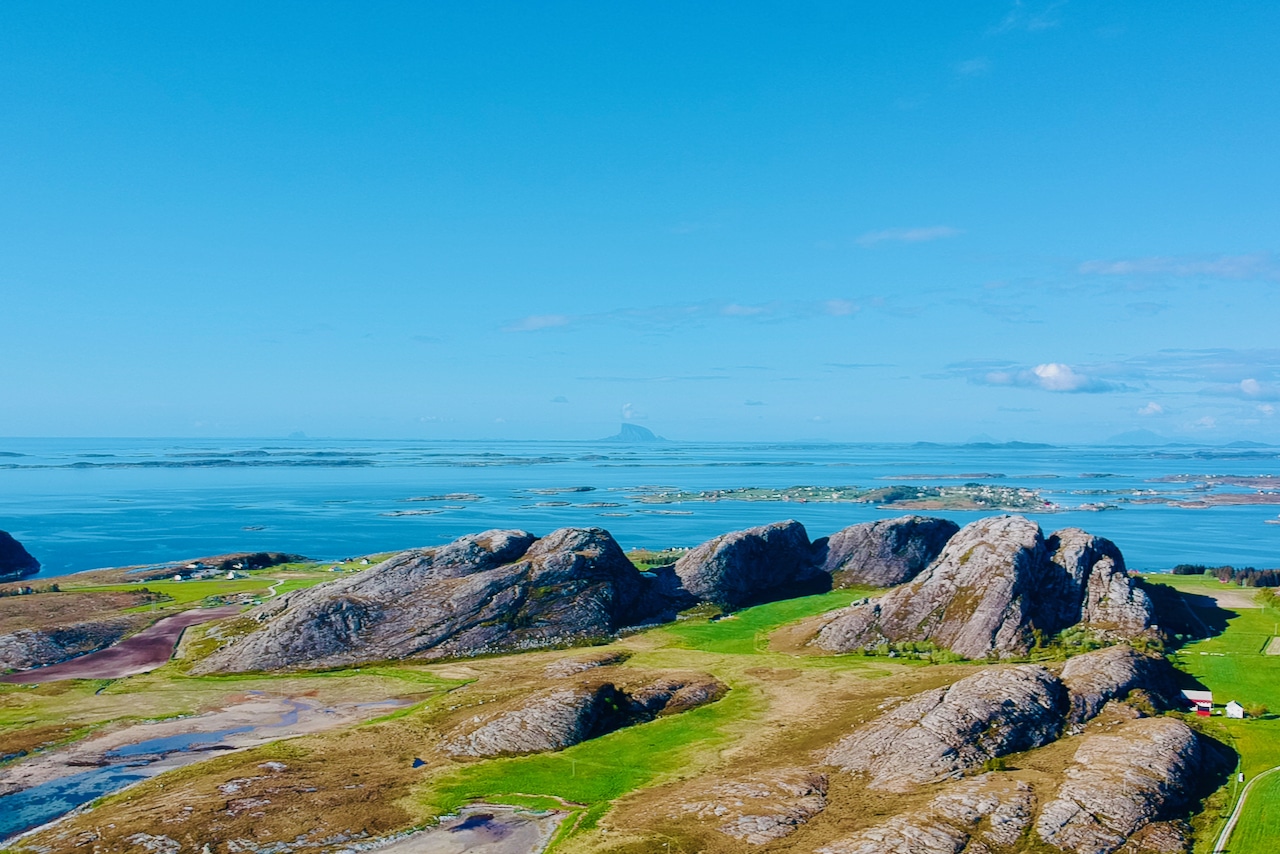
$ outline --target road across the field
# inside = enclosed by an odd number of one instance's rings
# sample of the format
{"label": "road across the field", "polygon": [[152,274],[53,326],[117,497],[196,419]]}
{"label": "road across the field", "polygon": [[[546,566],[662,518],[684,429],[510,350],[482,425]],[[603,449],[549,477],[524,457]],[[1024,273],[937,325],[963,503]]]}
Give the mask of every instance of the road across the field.
{"label": "road across the field", "polygon": [[205,609],[194,609],[160,620],[154,625],[112,647],[56,664],[0,677],[0,681],[11,683],[38,683],[69,679],[114,679],[151,671],[169,660],[184,630],[191,626],[234,615],[241,610],[240,605]]}

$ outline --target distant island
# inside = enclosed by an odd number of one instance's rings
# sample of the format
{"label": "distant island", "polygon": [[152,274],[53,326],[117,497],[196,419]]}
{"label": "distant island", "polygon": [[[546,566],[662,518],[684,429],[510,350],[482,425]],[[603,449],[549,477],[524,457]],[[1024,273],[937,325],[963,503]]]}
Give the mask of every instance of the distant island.
{"label": "distant island", "polygon": [[634,424],[625,422],[620,425],[620,431],[616,434],[605,438],[599,441],[625,443],[643,443],[666,442],[665,438],[657,435],[647,428]]}

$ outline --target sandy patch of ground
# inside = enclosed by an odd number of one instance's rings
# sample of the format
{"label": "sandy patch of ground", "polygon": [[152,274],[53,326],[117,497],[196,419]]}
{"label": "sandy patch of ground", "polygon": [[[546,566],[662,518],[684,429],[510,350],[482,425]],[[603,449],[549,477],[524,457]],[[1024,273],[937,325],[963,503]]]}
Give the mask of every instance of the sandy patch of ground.
{"label": "sandy patch of ground", "polygon": [[[150,776],[222,753],[253,747],[281,739],[321,732],[383,715],[400,703],[394,701],[383,703],[345,703],[326,707],[308,698],[253,696],[223,709],[190,717],[152,723],[133,724],[99,734],[61,749],[38,755],[0,770],[0,796],[5,795],[94,768],[132,761],[155,760],[139,771]],[[208,735],[205,741],[183,737],[197,734]]]}
{"label": "sandy patch of ground", "polygon": [[537,814],[504,806],[478,804],[463,809],[458,816],[443,821],[436,827],[414,833],[374,850],[379,854],[494,854],[537,854],[545,849],[556,830],[567,814],[559,811]]}

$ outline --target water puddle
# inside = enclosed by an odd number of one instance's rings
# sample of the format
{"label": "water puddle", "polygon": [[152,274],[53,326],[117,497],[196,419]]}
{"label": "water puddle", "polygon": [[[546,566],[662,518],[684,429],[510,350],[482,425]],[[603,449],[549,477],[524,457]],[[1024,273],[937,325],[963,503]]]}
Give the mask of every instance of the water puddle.
{"label": "water puddle", "polygon": [[[0,784],[11,791],[0,796],[0,845],[11,836],[45,825],[90,802],[165,771],[201,760],[207,752],[236,750],[304,732],[317,732],[345,723],[367,719],[373,710],[401,706],[408,701],[390,700],[328,708],[310,702],[249,692],[254,697],[249,702],[191,719],[138,725],[101,739],[93,739],[0,771]],[[162,736],[130,740],[149,732],[167,732]],[[87,771],[77,770],[87,765],[100,766]],[[266,717],[267,723],[248,723]]]}
{"label": "water puddle", "polygon": [[147,777],[146,773],[138,773],[134,764],[106,767],[58,779],[12,794],[0,797],[0,840],[44,824],[78,807]]}
{"label": "water puddle", "polygon": [[[180,751],[217,749],[227,736],[255,730],[251,725],[217,731],[189,733],[151,739],[120,747],[106,752],[104,756],[109,759],[124,757],[157,754],[164,754]],[[296,711],[291,713],[296,717]]]}

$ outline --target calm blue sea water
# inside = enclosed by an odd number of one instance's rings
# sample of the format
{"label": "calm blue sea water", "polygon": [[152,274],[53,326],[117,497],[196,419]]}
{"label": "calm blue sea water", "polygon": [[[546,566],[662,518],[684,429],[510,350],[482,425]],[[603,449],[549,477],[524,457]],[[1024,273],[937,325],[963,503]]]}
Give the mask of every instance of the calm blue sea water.
{"label": "calm blue sea water", "polygon": [[[636,487],[661,486],[694,490],[751,486],[937,484],[964,482],[930,476],[982,474],[972,480],[1041,489],[1049,499],[1067,506],[1115,499],[1090,491],[1148,489],[1175,496],[1189,485],[1152,483],[1153,478],[1177,474],[1280,475],[1280,448],[1163,447],[1157,448],[1079,447],[1031,448],[900,445],[785,444],[700,444],[618,445],[607,443],[533,442],[502,443],[326,440],[253,441],[0,439],[0,528],[15,534],[44,565],[43,577],[99,567],[156,563],[241,550],[281,550],[327,559],[444,542],[460,535],[494,527],[520,527],[541,535],[557,527],[593,525],[608,528],[625,548],[692,545],[727,530],[794,517],[816,538],[853,523],[897,514],[865,505],[725,502],[654,506],[634,500]],[[1131,504],[1116,512],[1071,511],[1037,516],[1045,531],[1075,525],[1116,540],[1135,569],[1163,569],[1181,561],[1280,567],[1280,525],[1264,525],[1280,508],[1263,506],[1193,509]],[[481,500],[414,502],[405,500],[449,493],[475,493]],[[591,492],[537,493],[566,487],[594,487]],[[944,513],[962,524],[984,514]],[[389,516],[404,510],[436,510],[433,515]]]}

